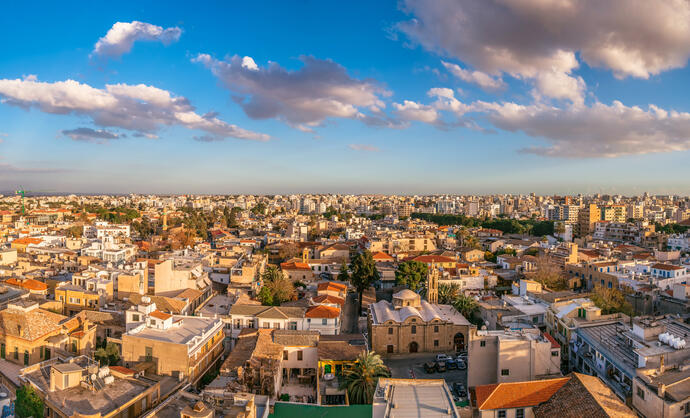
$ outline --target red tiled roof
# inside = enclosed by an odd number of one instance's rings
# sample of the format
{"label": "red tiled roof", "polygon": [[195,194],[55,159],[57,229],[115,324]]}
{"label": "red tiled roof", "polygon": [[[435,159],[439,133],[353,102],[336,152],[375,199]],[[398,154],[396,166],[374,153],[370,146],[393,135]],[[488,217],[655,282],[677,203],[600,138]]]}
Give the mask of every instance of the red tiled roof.
{"label": "red tiled roof", "polygon": [[152,312],[151,311],[150,316],[151,316],[158,319],[165,320],[166,320],[172,317],[172,315],[170,314],[165,313],[158,310],[156,310]]}
{"label": "red tiled roof", "polygon": [[321,295],[316,297],[312,300],[316,303],[329,303],[333,304],[344,305],[345,301],[345,299],[330,295]]}
{"label": "red tiled roof", "polygon": [[317,289],[318,291],[327,290],[332,290],[345,291],[347,290],[347,286],[343,284],[332,282],[322,282],[318,284]]}
{"label": "red tiled roof", "polygon": [[679,270],[683,268],[684,267],[679,266],[657,263],[652,266],[652,268],[662,270]]}
{"label": "red tiled roof", "polygon": [[311,270],[311,269],[307,263],[299,262],[285,262],[287,263],[282,263],[280,264],[281,270]]}
{"label": "red tiled roof", "polygon": [[319,305],[308,308],[305,314],[305,317],[310,318],[338,318],[340,314],[340,310],[339,308],[323,305]]}
{"label": "red tiled roof", "polygon": [[428,255],[423,255],[416,257],[412,260],[425,263],[450,263],[455,262],[455,260],[449,257],[442,256]]}
{"label": "red tiled roof", "polygon": [[570,376],[565,378],[520,382],[495,384],[479,386],[475,388],[477,404],[478,409],[485,410],[505,409],[526,407],[538,405],[548,400],[563,386],[570,380]]}
{"label": "red tiled roof", "polygon": [[393,257],[388,254],[380,251],[373,254],[372,257],[375,261],[394,261]]}
{"label": "red tiled roof", "polygon": [[551,347],[554,348],[559,348],[559,350],[561,346],[560,345],[548,332],[545,332],[544,335],[545,338],[551,342]]}

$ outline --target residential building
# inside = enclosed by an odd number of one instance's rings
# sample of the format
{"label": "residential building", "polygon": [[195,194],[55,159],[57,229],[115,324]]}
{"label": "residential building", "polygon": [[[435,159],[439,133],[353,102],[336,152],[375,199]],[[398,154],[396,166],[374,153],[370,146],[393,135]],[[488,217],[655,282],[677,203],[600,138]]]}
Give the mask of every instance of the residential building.
{"label": "residential building", "polygon": [[379,378],[374,394],[371,418],[391,418],[405,416],[431,418],[461,418],[456,407],[453,396],[444,379],[407,379]]}

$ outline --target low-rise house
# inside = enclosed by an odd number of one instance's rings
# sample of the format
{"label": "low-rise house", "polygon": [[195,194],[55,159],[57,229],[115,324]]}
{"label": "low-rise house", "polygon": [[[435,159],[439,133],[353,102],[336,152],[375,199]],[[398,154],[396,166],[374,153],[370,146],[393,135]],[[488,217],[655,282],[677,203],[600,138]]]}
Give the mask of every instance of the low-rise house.
{"label": "low-rise house", "polygon": [[372,412],[372,418],[392,418],[401,416],[439,418],[461,418],[455,404],[453,396],[444,379],[406,379],[380,378],[374,393]]}

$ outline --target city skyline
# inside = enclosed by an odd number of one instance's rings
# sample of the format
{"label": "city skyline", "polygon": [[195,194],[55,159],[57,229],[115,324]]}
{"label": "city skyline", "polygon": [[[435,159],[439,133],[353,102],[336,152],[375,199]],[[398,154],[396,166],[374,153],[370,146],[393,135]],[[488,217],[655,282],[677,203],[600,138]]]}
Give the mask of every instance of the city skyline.
{"label": "city skyline", "polygon": [[0,33],[7,41],[0,59],[0,189],[63,193],[288,194],[292,193],[475,194],[507,193],[568,194],[690,194],[686,179],[690,173],[690,107],[682,92],[690,86],[688,3],[680,1],[638,2],[620,18],[625,2],[612,0],[605,8],[589,8],[587,0],[566,5],[558,2],[440,2],[414,1],[339,4],[274,2],[193,8],[179,2],[163,8],[153,3],[120,3],[108,6],[40,3],[41,13],[20,4],[9,5]]}

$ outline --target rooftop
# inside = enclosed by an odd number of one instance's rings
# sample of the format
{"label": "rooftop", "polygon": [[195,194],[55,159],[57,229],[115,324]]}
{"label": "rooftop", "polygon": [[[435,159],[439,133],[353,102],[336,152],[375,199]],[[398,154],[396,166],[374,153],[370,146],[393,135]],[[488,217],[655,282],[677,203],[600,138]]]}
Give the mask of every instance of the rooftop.
{"label": "rooftop", "polygon": [[459,417],[451,394],[443,379],[398,379],[380,378],[374,397],[372,418],[416,418],[420,417],[429,418],[437,418],[446,417],[455,418]]}
{"label": "rooftop", "polygon": [[216,319],[190,316],[176,316],[173,317],[173,326],[165,330],[153,328],[145,327],[138,331],[134,331],[138,329],[137,327],[126,334],[133,337],[149,339],[178,344],[187,344],[197,337],[206,334],[215,327],[219,325],[221,321]]}

